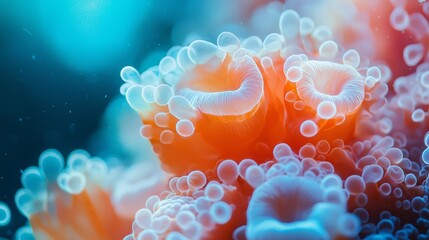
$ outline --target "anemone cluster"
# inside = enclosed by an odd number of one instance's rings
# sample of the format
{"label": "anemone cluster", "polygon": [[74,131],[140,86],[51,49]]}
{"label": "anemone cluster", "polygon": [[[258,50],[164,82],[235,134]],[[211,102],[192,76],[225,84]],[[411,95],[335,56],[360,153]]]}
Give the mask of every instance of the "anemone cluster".
{"label": "anemone cluster", "polygon": [[[215,43],[197,39],[187,46],[172,47],[159,64],[142,72],[130,66],[124,67],[119,75],[125,81],[120,90],[142,121],[141,136],[149,141],[159,160],[133,164],[126,167],[120,164],[112,165],[81,150],[72,152],[66,162],[58,151],[50,149],[41,154],[38,167],[30,167],[22,173],[22,188],[15,194],[18,209],[29,219],[29,225],[17,232],[17,239],[28,239],[31,235],[38,239],[121,239],[128,240],[163,239],[429,239],[428,181],[429,167],[429,122],[427,118],[429,105],[429,3],[411,4],[406,1],[391,0],[388,26],[392,35],[396,31],[408,32],[414,39],[399,52],[408,71],[403,73],[391,67],[387,57],[378,59],[361,53],[362,45],[334,33],[347,27],[348,22],[341,27],[320,25],[309,16],[301,16],[294,9],[287,9],[278,16],[278,30],[261,38],[257,36],[239,37],[230,32],[221,32]],[[365,32],[375,20],[369,18],[367,27],[359,27],[356,32]],[[365,4],[350,2],[357,9],[370,9]],[[0,204],[0,214],[8,211]],[[378,46],[376,40],[370,47]]]}

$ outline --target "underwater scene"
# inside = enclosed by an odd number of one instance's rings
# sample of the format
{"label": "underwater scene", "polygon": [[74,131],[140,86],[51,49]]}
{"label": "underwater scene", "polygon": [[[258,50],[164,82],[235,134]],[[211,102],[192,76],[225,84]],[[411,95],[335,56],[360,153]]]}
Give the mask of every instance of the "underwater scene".
{"label": "underwater scene", "polygon": [[266,240],[429,239],[429,1],[425,0],[166,0],[61,0],[15,1],[0,0],[0,169],[0,240],[224,240]]}

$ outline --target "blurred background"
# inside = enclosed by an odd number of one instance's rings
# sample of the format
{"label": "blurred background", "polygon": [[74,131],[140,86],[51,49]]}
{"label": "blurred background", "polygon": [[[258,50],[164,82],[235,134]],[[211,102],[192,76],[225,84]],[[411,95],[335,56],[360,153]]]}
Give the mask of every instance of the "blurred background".
{"label": "blurred background", "polygon": [[14,195],[21,185],[20,180],[21,171],[31,165],[37,164],[39,155],[45,148],[56,148],[66,155],[76,148],[88,149],[90,145],[103,146],[95,140],[91,143],[91,137],[100,125],[103,113],[110,102],[119,95],[119,86],[123,83],[118,74],[122,67],[128,65],[139,66],[144,65],[149,53],[165,51],[170,45],[171,21],[155,21],[156,16],[171,10],[153,6],[155,1],[104,1],[100,0],[62,1],[31,1],[17,0],[12,1],[0,0],[0,191],[0,201],[6,202],[12,210],[12,221],[7,227],[0,227],[0,237],[10,239],[17,228],[25,223],[23,218],[17,211],[13,203]]}
{"label": "blurred background", "polygon": [[7,227],[0,227],[0,238],[11,239],[16,229],[26,223],[14,205],[14,194],[21,186],[20,178],[22,170],[31,165],[36,165],[41,152],[48,148],[56,148],[65,155],[78,148],[87,149],[91,154],[126,159],[133,158],[133,149],[145,148],[138,134],[139,119],[128,107],[119,92],[122,81],[119,76],[120,70],[127,65],[134,66],[140,71],[157,64],[169,48],[178,44],[184,44],[196,38],[212,40],[223,30],[233,29],[244,34],[240,27],[252,11],[267,1],[246,1],[240,0],[232,2],[211,0],[203,1],[133,0],[128,1],[108,0],[68,0],[58,1],[52,0],[36,1],[14,0],[0,0],[0,201],[7,203],[12,212],[12,221]]}

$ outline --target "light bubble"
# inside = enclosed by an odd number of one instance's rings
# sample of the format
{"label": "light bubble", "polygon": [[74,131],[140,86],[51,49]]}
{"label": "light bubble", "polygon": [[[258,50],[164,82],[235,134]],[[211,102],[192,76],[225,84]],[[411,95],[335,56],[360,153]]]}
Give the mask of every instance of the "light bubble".
{"label": "light bubble", "polygon": [[65,191],[66,190],[71,194],[80,194],[85,188],[87,184],[87,180],[85,176],[82,173],[78,172],[71,172],[67,178],[66,187]]}
{"label": "light bubble", "polygon": [[198,64],[204,64],[208,62],[210,60],[217,54],[218,48],[217,46],[209,42],[201,40],[197,40],[193,42],[192,42],[188,48],[187,50],[189,58],[195,63]]}
{"label": "light bubble", "polygon": [[367,72],[367,76],[369,76],[375,79],[376,82],[380,81],[381,77],[381,72],[379,68],[375,66],[371,66],[373,67],[368,68]]}
{"label": "light bubble", "polygon": [[365,206],[368,202],[368,196],[364,193],[358,193],[360,194],[356,195],[356,205],[358,205],[360,207],[365,207]]}
{"label": "light bubble", "polygon": [[318,127],[314,121],[310,120],[306,120],[301,124],[300,129],[300,131],[303,136],[308,138],[313,137],[317,134],[319,130]]}
{"label": "light bubble", "polygon": [[332,31],[328,26],[324,25],[320,25],[316,27],[312,33],[312,38],[320,43],[324,41],[328,40],[332,38]]}
{"label": "light bubble", "polygon": [[216,225],[216,224],[213,219],[211,215],[210,214],[209,210],[210,206],[206,209],[200,212],[197,217],[197,221],[203,226],[205,230],[209,231],[214,229]]}
{"label": "light bubble", "polygon": [[189,239],[182,234],[176,231],[173,231],[171,232],[167,235],[166,240],[187,240]]}
{"label": "light bubble", "polygon": [[293,10],[286,10],[281,14],[279,22],[279,25],[281,33],[286,40],[293,40],[297,38],[299,34],[300,29],[300,18],[297,12]]}
{"label": "light bubble", "polygon": [[159,217],[153,218],[151,228],[152,226],[152,229],[156,231],[156,232],[161,234],[166,232],[169,228],[171,224],[171,218],[167,216],[164,215]]}
{"label": "light bubble", "polygon": [[285,95],[285,100],[288,102],[295,102],[297,99],[297,95],[292,91],[288,91]]}
{"label": "light bubble", "polygon": [[368,222],[369,218],[369,214],[367,210],[364,208],[356,208],[353,212],[355,215],[359,217],[362,223],[364,223]]}
{"label": "light bubble", "polygon": [[330,40],[323,42],[319,48],[319,52],[321,56],[328,58],[334,58],[338,51],[338,46],[334,41]]}
{"label": "light bubble", "polygon": [[384,156],[388,158],[390,160],[391,164],[397,164],[402,160],[403,156],[403,154],[401,150],[397,148],[390,148],[385,152]]}
{"label": "light bubble", "polygon": [[296,66],[293,66],[288,69],[287,68],[286,75],[287,79],[292,82],[296,82],[300,80],[302,77],[303,73],[301,68]]}
{"label": "light bubble", "polygon": [[365,191],[366,186],[364,181],[361,176],[356,175],[352,175],[347,178],[344,185],[346,190],[352,195],[356,195]]}
{"label": "light bubble", "polygon": [[360,62],[360,56],[358,52],[354,49],[349,49],[351,50],[346,51],[343,56],[343,63],[347,65],[349,65],[355,68],[356,68],[359,66]]}
{"label": "light bubble", "polygon": [[405,183],[410,189],[410,187],[414,187],[417,183],[417,179],[416,175],[412,174],[413,173],[408,173],[405,177]]}
{"label": "light bubble", "polygon": [[366,166],[363,171],[362,176],[363,179],[365,183],[376,183],[382,179],[384,172],[382,167],[381,167],[377,164],[371,164],[373,165]]}
{"label": "light bubble", "polygon": [[269,33],[271,34],[267,35],[263,42],[263,46],[266,52],[276,52],[280,50],[282,46],[284,40],[282,36],[280,34],[274,33]]}
{"label": "light bubble", "polygon": [[391,166],[387,169],[386,174],[394,183],[402,183],[404,180],[404,171],[398,166]]}
{"label": "light bubble", "polygon": [[386,196],[390,195],[391,191],[391,185],[387,183],[384,183],[379,186],[379,191],[382,195]]}
{"label": "light bubble", "polygon": [[405,30],[408,26],[410,21],[409,20],[409,16],[405,9],[401,7],[396,7],[391,13],[389,18],[391,26],[396,30],[399,31]]}
{"label": "light bubble", "polygon": [[171,144],[173,142],[174,138],[174,133],[170,130],[163,130],[160,135],[160,142],[164,144]]}
{"label": "light bubble", "polygon": [[423,161],[425,164],[429,164],[429,147],[427,148],[423,151],[422,156],[421,156]]}
{"label": "light bubble", "polygon": [[322,154],[327,154],[330,150],[330,146],[329,142],[325,140],[322,140],[318,142],[316,146],[318,152]]}
{"label": "light bubble", "polygon": [[154,196],[151,196],[146,200],[145,207],[150,210],[154,210],[154,206],[160,202],[160,198],[156,195],[152,195]]}
{"label": "light bubble", "polygon": [[247,51],[243,48],[239,48],[238,50],[234,52],[232,58],[235,63],[239,63],[243,61],[247,55]]}
{"label": "light bubble", "polygon": [[143,100],[147,102],[148,103],[154,103],[155,101],[154,94],[155,90],[155,86],[151,85],[146,85],[141,89],[142,93],[141,95],[142,95]]}
{"label": "light bubble", "polygon": [[425,146],[428,147],[429,147],[429,133],[428,131],[425,135],[424,140]]}
{"label": "light bubble", "polygon": [[249,167],[248,167],[245,173],[245,178],[248,183],[254,188],[258,187],[260,185],[264,182],[265,176],[264,170],[259,166],[257,165],[253,165]]}
{"label": "light bubble", "polygon": [[243,240],[247,239],[246,236],[246,226],[241,226],[237,228],[236,228],[233,233],[233,240]]}
{"label": "light bubble", "polygon": [[427,203],[422,197],[417,197],[419,196],[415,197],[414,197],[411,202],[412,210],[415,212],[421,212],[425,207],[426,209]]}
{"label": "light bubble", "polygon": [[403,208],[406,210],[410,209],[411,207],[411,202],[408,200],[404,200],[402,204]]}
{"label": "light bubble", "polygon": [[0,203],[0,226],[5,226],[9,224],[11,219],[11,213],[9,208],[5,203],[1,202]]}
{"label": "light bubble", "polygon": [[411,117],[413,122],[423,122],[425,118],[425,113],[422,109],[418,108],[419,109],[414,110]]}
{"label": "light bubble", "polygon": [[166,106],[173,95],[173,91],[172,91],[171,87],[165,84],[160,84],[155,88],[154,95],[155,102],[161,106]]}
{"label": "light bubble", "polygon": [[240,41],[233,33],[229,32],[222,32],[218,37],[217,41],[217,45],[218,45],[220,49],[224,50],[224,51],[232,53],[240,47]]}
{"label": "light bubble", "polygon": [[206,183],[207,182],[206,177],[204,173],[198,170],[195,170],[188,174],[187,183],[188,185],[193,188],[198,189],[202,188]]}
{"label": "light bubble", "polygon": [[402,192],[401,188],[397,188],[399,187],[393,189],[393,194],[395,198],[401,198],[403,196],[403,192]]}
{"label": "light bubble", "polygon": [[154,119],[157,126],[164,128],[168,126],[168,114],[164,112],[158,112],[160,113],[156,113]]}
{"label": "light bubble", "polygon": [[238,166],[236,162],[232,160],[223,160],[219,165],[217,169],[217,173],[221,181],[228,184],[233,184],[236,180],[237,179],[239,174],[238,171]]}
{"label": "light bubble", "polygon": [[140,132],[141,136],[148,139],[152,138],[152,127],[153,129],[152,125],[143,125],[142,127],[141,125]]}
{"label": "light bubble", "polygon": [[33,233],[32,228],[29,226],[23,226],[18,229],[15,234],[15,239],[18,240],[33,240],[35,239]]}
{"label": "light bubble", "polygon": [[241,161],[238,166],[239,176],[244,179],[245,179],[245,175],[247,170],[250,166],[257,165],[257,164],[254,160],[250,159],[245,159]]}
{"label": "light bubble", "polygon": [[394,225],[392,221],[389,219],[383,219],[377,224],[377,228],[378,232],[383,233],[393,233],[394,229]]}
{"label": "light bubble", "polygon": [[152,220],[152,212],[149,210],[145,208],[138,210],[137,213],[135,215],[135,221],[139,227],[144,228],[148,228],[151,226]]}
{"label": "light bubble", "polygon": [[43,151],[39,158],[39,166],[41,170],[47,179],[47,180],[51,181],[55,181],[57,179],[56,178],[64,167],[64,159],[62,155],[57,150],[53,149],[49,149],[47,150]]}
{"label": "light bubble", "polygon": [[195,215],[189,211],[181,211],[177,214],[176,218],[176,222],[180,228],[181,227],[183,229],[187,228],[191,223],[195,221]]}
{"label": "light bubble", "polygon": [[420,77],[420,82],[423,87],[428,88],[429,88],[429,71],[425,71]]}
{"label": "light bubble", "polygon": [[219,224],[224,224],[228,222],[231,219],[232,215],[232,208],[226,203],[222,201],[221,201],[214,203],[210,208],[210,214],[215,222]]}
{"label": "light bubble", "polygon": [[284,71],[287,72],[288,69],[293,66],[300,67],[302,65],[303,61],[303,59],[298,55],[291,55],[289,56],[288,56],[283,66],[284,67]]}
{"label": "light bubble", "polygon": [[211,201],[206,197],[200,197],[196,199],[195,205],[197,210],[201,212],[206,211],[204,210],[209,210],[209,209],[211,205]]}
{"label": "light bubble", "polygon": [[331,174],[327,175],[322,179],[321,184],[322,188],[326,189],[332,187],[341,188],[342,186],[342,180],[338,175],[334,174]]}
{"label": "light bubble", "polygon": [[258,53],[262,48],[262,41],[259,37],[255,36],[253,36],[246,39],[242,42],[242,47],[249,51],[254,53]]}
{"label": "light bubble", "polygon": [[221,185],[216,183],[209,183],[204,190],[204,193],[207,198],[212,201],[217,201],[221,200],[224,196],[224,191]]}
{"label": "light bubble", "polygon": [[140,83],[140,79],[141,80],[139,72],[134,68],[130,66],[127,66],[121,69],[120,75],[123,81],[130,83],[134,83],[136,84]]}
{"label": "light bubble", "polygon": [[409,66],[415,66],[423,58],[424,52],[424,46],[421,44],[417,43],[415,44],[411,44],[406,46],[403,52],[403,56],[405,63]]}
{"label": "light bubble", "polygon": [[317,113],[320,118],[325,119],[329,119],[333,118],[336,114],[337,111],[336,106],[333,102],[325,100],[325,101],[320,102],[317,108]]}
{"label": "light bubble", "polygon": [[183,192],[187,192],[185,191],[189,190],[189,187],[187,183],[188,182],[187,178],[189,177],[186,176],[183,176],[179,177],[179,178],[176,183],[177,187],[178,190],[183,193]]}
{"label": "light bubble", "polygon": [[159,66],[159,70],[161,74],[165,75],[169,73],[174,71],[175,70],[177,66],[176,62],[174,58],[170,56],[165,56],[160,62]]}
{"label": "light bubble", "polygon": [[137,240],[158,240],[159,238],[157,234],[154,230],[150,229],[146,229],[139,233],[139,234],[137,238]]}
{"label": "light bubble", "polygon": [[189,70],[193,68],[194,66],[194,64],[190,58],[189,59],[188,52],[188,47],[182,47],[177,54],[177,64],[181,69],[185,70]]}
{"label": "light bubble", "polygon": [[180,119],[176,124],[176,130],[179,135],[183,137],[187,137],[192,136],[195,130],[195,128],[193,124],[190,120],[186,119]]}
{"label": "light bubble", "polygon": [[315,23],[314,23],[313,19],[312,19],[308,17],[304,17],[300,19],[300,34],[303,35],[307,35],[311,34],[315,27]]}
{"label": "light bubble", "polygon": [[35,195],[39,194],[45,190],[46,186],[46,179],[42,174],[39,168],[35,167],[29,167],[23,171],[21,178],[21,182],[24,187],[29,190]]}

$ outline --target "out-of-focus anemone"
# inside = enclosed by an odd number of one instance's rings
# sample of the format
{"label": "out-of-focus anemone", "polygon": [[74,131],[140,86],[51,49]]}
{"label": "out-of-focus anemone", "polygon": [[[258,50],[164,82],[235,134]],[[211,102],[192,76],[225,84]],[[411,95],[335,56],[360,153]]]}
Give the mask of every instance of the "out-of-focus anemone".
{"label": "out-of-focus anemone", "polygon": [[103,114],[100,127],[90,139],[89,147],[90,151],[106,160],[113,158],[118,158],[125,166],[136,162],[152,160],[156,158],[147,139],[142,138],[139,132],[141,125],[141,121],[138,115],[136,115],[134,111],[122,96],[118,96],[111,101]]}
{"label": "out-of-focus anemone", "polygon": [[[307,230],[316,233],[320,233],[321,239],[340,238],[353,238],[358,234],[360,227],[359,217],[346,213],[347,195],[340,177],[335,174],[333,165],[325,161],[318,162],[310,157],[302,159],[292,152],[291,148],[285,143],[276,145],[273,154],[276,158],[258,165],[253,159],[244,159],[238,164],[232,160],[224,160],[219,162],[215,171],[211,170],[204,173],[198,170],[192,171],[188,175],[172,178],[169,183],[170,191],[150,197],[146,202],[146,207],[137,211],[132,228],[132,233],[123,239],[176,239],[220,239],[231,235],[235,240],[245,236],[249,239],[254,239],[282,237],[296,237],[299,232]],[[327,218],[327,212],[336,216],[339,221],[338,224]],[[272,216],[272,220],[269,224],[265,220]],[[276,227],[282,225],[281,229]]]}
{"label": "out-of-focus anemone", "polygon": [[158,162],[151,161],[140,161],[131,166],[121,173],[121,177],[116,180],[114,185],[114,189],[111,194],[111,200],[117,213],[122,216],[133,216],[137,210],[144,206],[144,202],[151,196],[159,193],[167,189],[168,179],[169,176],[160,169]]}
{"label": "out-of-focus anemone", "polygon": [[387,107],[383,112],[379,114],[379,119],[384,119],[392,122],[389,127],[395,134],[406,135],[404,146],[410,149],[414,147],[414,153],[419,150],[422,151],[422,140],[426,132],[429,128],[427,117],[427,110],[429,106],[429,92],[428,88],[429,70],[429,15],[428,10],[429,6],[427,2],[419,4],[412,1],[391,1],[394,8],[390,14],[390,21],[391,27],[398,31],[403,31],[409,34],[412,41],[407,41],[407,45],[399,50],[403,51],[402,58],[404,65],[408,66],[407,70],[413,70],[411,74],[401,74],[392,82],[392,86],[394,95],[389,99]]}
{"label": "out-of-focus anemone", "polygon": [[378,101],[379,96],[371,93],[377,89],[382,78],[379,67],[369,67],[366,63],[361,61],[359,53],[354,48],[346,51],[333,40],[331,31],[328,27],[309,24],[308,18],[301,18],[294,10],[286,10],[279,19],[280,33],[271,33],[263,40],[254,36],[244,39],[239,39],[232,33],[224,32],[218,36],[217,45],[201,40],[195,41],[186,47],[173,47],[158,66],[149,69],[140,75],[133,67],[125,67],[120,74],[125,83],[122,88],[130,105],[139,113],[143,121],[142,134],[150,140],[166,171],[181,174],[194,169],[206,170],[212,168],[218,159],[234,159],[253,158],[259,163],[271,158],[271,150],[278,142],[287,141],[296,150],[308,142],[315,144],[323,138],[330,143],[337,139],[349,140],[353,136],[356,117],[362,107]]}
{"label": "out-of-focus anemone", "polygon": [[390,2],[384,1],[356,1],[354,3],[359,11],[366,14],[368,19],[368,23],[371,29],[375,29],[372,33],[374,37],[373,45],[375,46],[374,51],[376,59],[380,60],[388,64],[392,70],[394,78],[413,73],[417,64],[421,63],[424,58],[427,58],[429,35],[428,12],[427,14],[428,4],[424,1],[414,1],[392,0]]}
{"label": "out-of-focus anemone", "polygon": [[[35,238],[40,239],[118,239],[124,237],[128,225],[132,221],[133,213],[129,215],[123,210],[126,203],[131,210],[141,208],[143,205],[137,201],[129,201],[133,197],[139,197],[144,200],[146,190],[151,194],[162,191],[163,174],[154,167],[145,166],[150,173],[141,175],[145,178],[145,183],[139,184],[141,180],[129,171],[126,171],[119,166],[108,167],[107,163],[100,158],[92,157],[84,150],[75,150],[69,155],[66,165],[63,157],[57,150],[49,149],[40,154],[38,167],[30,167],[23,171],[21,180],[23,187],[16,193],[15,202],[21,213],[28,218]],[[32,233],[23,229],[22,237],[16,236],[19,240]],[[134,189],[124,188],[124,181]],[[140,169],[143,167],[139,166],[134,169]],[[159,175],[157,178],[152,175]]]}
{"label": "out-of-focus anemone", "polygon": [[[376,54],[377,47],[375,43],[375,35],[372,29],[366,12],[360,10],[357,4],[353,1],[331,0],[289,0],[285,1],[273,1],[256,9],[252,15],[249,22],[245,26],[249,33],[259,36],[263,36],[276,31],[275,24],[284,10],[291,9],[295,10],[303,19],[306,26],[314,26],[316,23],[321,25],[330,29],[337,42],[345,48],[353,48],[357,50],[366,57],[373,58]],[[331,11],[334,8],[342,11]]]}
{"label": "out-of-focus anemone", "polygon": [[420,4],[414,1],[390,1],[394,8],[390,14],[389,21],[393,28],[398,31],[407,31],[415,38],[414,43],[407,42],[409,43],[403,50],[403,59],[406,65],[411,67],[415,66],[424,59],[428,59],[429,55],[429,14],[428,10],[429,6],[426,2]]}

